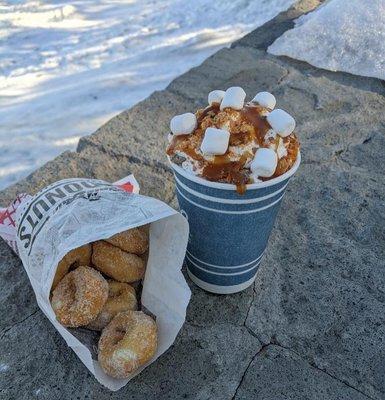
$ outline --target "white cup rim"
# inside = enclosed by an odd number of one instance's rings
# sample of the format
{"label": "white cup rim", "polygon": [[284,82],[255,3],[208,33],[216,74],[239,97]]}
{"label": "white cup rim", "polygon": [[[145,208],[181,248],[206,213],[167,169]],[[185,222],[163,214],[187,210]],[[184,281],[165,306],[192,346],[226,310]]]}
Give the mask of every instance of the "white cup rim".
{"label": "white cup rim", "polygon": [[[236,190],[236,185],[225,183],[217,182],[213,182],[192,174],[188,172],[176,164],[171,161],[169,156],[167,156],[169,162],[172,168],[177,172],[185,178],[191,181],[199,184],[205,186],[218,189],[231,190]],[[251,190],[255,189],[264,188],[275,185],[291,177],[297,170],[300,164],[301,160],[301,154],[299,151],[295,162],[291,168],[285,173],[277,177],[267,181],[250,184],[246,184],[246,190]]]}

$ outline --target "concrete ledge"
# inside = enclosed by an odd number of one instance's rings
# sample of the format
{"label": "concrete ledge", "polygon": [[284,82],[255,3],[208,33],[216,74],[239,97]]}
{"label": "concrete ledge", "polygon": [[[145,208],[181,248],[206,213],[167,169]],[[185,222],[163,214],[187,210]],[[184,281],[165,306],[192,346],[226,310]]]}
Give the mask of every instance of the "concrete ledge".
{"label": "concrete ledge", "polygon": [[95,382],[38,310],[21,263],[4,243],[0,241],[0,313],[5,316],[0,323],[0,398],[52,399],[71,398],[114,398],[265,399],[287,398],[328,399],[385,399],[385,351],[383,347],[385,303],[385,232],[381,216],[385,215],[385,180],[382,168],[385,143],[385,86],[379,80],[320,70],[307,64],[266,54],[265,48],[291,24],[293,19],[317,6],[319,1],[303,0],[285,13],[235,43],[232,48],[219,51],[202,64],[174,80],[165,91],[156,92],[147,99],[109,121],[92,135],[82,138],[76,152],[66,152],[36,171],[24,180],[0,193],[0,204],[7,204],[19,192],[33,193],[48,184],[62,178],[78,176],[95,177],[113,181],[133,171],[142,186],[142,192],[176,205],[172,179],[164,153],[169,120],[173,115],[205,105],[208,91],[235,85],[243,86],[250,98],[259,90],[269,90],[277,96],[279,106],[296,116],[302,147],[303,163],[288,189],[283,206],[254,286],[242,293],[225,297],[207,294],[194,286],[186,324],[172,349],[163,357],[118,393],[110,394]]}

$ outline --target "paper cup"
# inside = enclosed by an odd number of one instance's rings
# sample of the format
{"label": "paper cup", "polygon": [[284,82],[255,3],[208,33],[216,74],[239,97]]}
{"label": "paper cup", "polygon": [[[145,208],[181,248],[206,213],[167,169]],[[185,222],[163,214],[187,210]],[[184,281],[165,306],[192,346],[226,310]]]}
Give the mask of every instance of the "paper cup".
{"label": "paper cup", "polygon": [[291,178],[300,165],[301,157],[299,152],[296,162],[290,170],[281,176],[265,182],[248,185],[244,195],[237,194],[235,185],[208,181],[193,175],[170,161],[175,176],[177,195],[181,213],[188,219],[190,228],[189,240],[185,259],[188,273],[193,282],[203,289],[213,293],[222,294],[230,294],[244,290],[253,283],[284,195],[287,186]]}

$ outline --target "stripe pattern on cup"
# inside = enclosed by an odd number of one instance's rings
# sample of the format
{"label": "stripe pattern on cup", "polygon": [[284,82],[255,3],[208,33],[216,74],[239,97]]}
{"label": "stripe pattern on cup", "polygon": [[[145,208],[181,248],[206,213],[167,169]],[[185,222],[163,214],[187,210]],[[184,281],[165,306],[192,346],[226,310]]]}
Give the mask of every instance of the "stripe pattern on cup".
{"label": "stripe pattern on cup", "polygon": [[212,183],[194,176],[172,164],[176,185],[176,190],[179,204],[182,214],[188,218],[190,229],[190,236],[185,260],[190,277],[201,286],[207,290],[217,293],[231,293],[231,286],[236,292],[238,288],[244,288],[246,283],[252,283],[260,264],[286,189],[290,179],[300,163],[300,156],[296,165],[288,173],[266,184],[249,186],[244,194],[238,194],[232,185]]}

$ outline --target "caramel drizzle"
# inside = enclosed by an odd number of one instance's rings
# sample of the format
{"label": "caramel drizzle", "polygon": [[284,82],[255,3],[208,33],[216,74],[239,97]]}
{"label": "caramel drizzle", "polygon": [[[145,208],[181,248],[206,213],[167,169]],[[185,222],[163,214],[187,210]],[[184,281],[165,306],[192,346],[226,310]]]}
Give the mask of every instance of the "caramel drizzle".
{"label": "caramel drizzle", "polygon": [[261,116],[262,109],[258,106],[251,106],[247,105],[241,110],[241,114],[244,120],[254,127],[254,137],[261,146],[264,142],[264,138],[267,132],[271,128],[267,121],[265,117]]}
{"label": "caramel drizzle", "polygon": [[247,152],[241,156],[240,161],[230,161],[228,155],[219,156],[215,156],[213,162],[207,164],[204,168],[202,174],[203,177],[210,181],[224,182],[236,185],[236,189],[239,194],[243,194],[246,190],[246,185],[249,179],[248,175],[243,168],[247,158]]}
{"label": "caramel drizzle", "polygon": [[[224,155],[215,156],[212,162],[209,162],[196,152],[195,148],[191,145],[189,135],[182,135],[174,138],[167,150],[167,155],[172,155],[177,148],[193,159],[205,164],[202,173],[202,177],[210,181],[223,182],[236,185],[238,193],[243,194],[246,189],[246,185],[249,180],[249,172],[244,168],[247,158],[252,155],[246,151],[238,161],[230,161],[229,149]],[[247,132],[243,132],[231,133],[230,140],[230,145],[246,144],[252,141],[256,141],[259,145],[263,144],[265,135],[270,128],[266,118],[260,115],[262,109],[257,106],[246,105],[241,111],[241,119],[251,125],[253,129]],[[209,113],[213,113],[213,117],[220,112],[219,104],[214,104],[205,109],[197,119],[198,125],[194,134],[203,134],[201,124],[204,119]]]}
{"label": "caramel drizzle", "polygon": [[212,105],[204,109],[204,110],[197,120],[199,129],[201,124],[201,123],[206,116],[211,112],[213,112],[215,116],[216,115],[220,112],[220,107],[219,103],[213,103]]}

